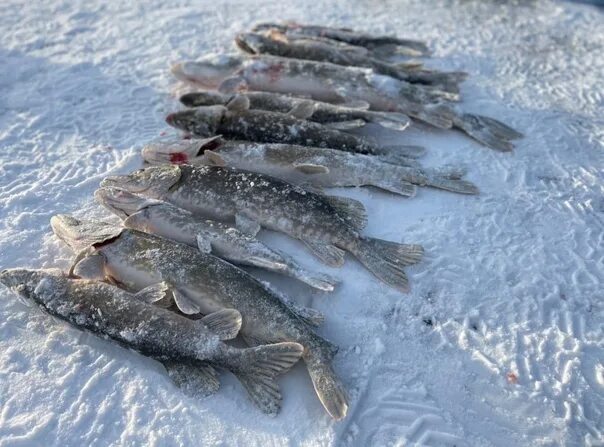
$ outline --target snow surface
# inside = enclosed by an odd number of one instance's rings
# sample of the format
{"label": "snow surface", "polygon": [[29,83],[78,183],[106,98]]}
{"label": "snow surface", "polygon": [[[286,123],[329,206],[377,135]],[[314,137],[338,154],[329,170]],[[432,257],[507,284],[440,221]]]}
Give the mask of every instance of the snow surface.
{"label": "snow surface", "polygon": [[364,202],[370,214],[367,235],[424,244],[427,254],[423,262],[409,270],[412,292],[405,296],[380,283],[351,258],[341,270],[324,268],[299,245],[281,235],[263,234],[268,244],[286,250],[307,266],[326,271],[344,280],[334,295],[319,294],[287,278],[256,272],[301,304],[323,310],[328,318],[320,332],[342,347],[334,365],[350,392],[351,407],[347,419],[336,424],[323,410],[301,364],[281,380],[284,397],[281,415],[268,419],[251,406],[235,378],[224,373],[220,393],[203,400],[188,398],[170,382],[160,364],[27,308],[5,289],[0,290],[0,446],[27,445],[351,445],[543,446],[566,445],[604,445],[604,312],[602,300],[604,275],[604,118],[604,14],[594,6],[543,1],[515,5],[474,1],[423,2],[342,0],[117,2],[52,0],[31,3],[3,0],[0,11],[0,267],[66,267],[72,254],[50,234],[49,219],[55,212],[106,218],[109,214],[92,201],[92,193],[104,176],[141,167],[140,147],[169,129],[162,117],[178,108],[168,64],[229,47],[233,35],[260,20],[296,19],[426,39],[435,51],[432,66],[471,72],[463,88],[463,108],[499,118],[527,134],[511,155],[483,148],[459,134],[417,126],[402,135],[379,129],[383,141],[421,143],[430,149],[425,165],[465,164],[482,195],[472,198],[424,188],[411,200],[367,188],[336,191]]}

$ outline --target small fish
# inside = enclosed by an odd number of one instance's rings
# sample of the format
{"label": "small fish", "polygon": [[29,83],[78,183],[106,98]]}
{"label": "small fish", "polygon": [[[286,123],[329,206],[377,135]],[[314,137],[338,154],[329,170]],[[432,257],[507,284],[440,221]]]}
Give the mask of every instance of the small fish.
{"label": "small fish", "polygon": [[376,154],[391,159],[394,163],[398,159],[404,163],[408,157],[404,146],[381,146],[370,139],[340,131],[321,124],[297,118],[291,114],[285,114],[255,109],[250,109],[250,103],[248,97],[241,95],[237,95],[225,106],[220,105],[199,107],[174,113],[167,116],[166,121],[170,125],[199,137],[208,137],[220,134],[228,138],[270,143],[278,143],[297,144],[321,147],[327,147],[344,151],[368,154]]}
{"label": "small fish", "polygon": [[179,79],[197,83],[207,88],[217,88],[224,93],[232,93],[242,90],[265,91],[311,97],[316,100],[335,103],[350,101],[363,101],[369,103],[372,110],[403,113],[433,126],[445,129],[456,127],[477,141],[491,148],[501,151],[510,151],[514,148],[511,141],[522,137],[521,133],[498,121],[484,116],[457,111],[441,101],[456,98],[450,94],[374,73],[371,69],[341,66],[329,63],[269,56],[255,56],[245,60],[232,56],[210,56],[195,62],[183,62],[172,67],[173,74]]}
{"label": "small fish", "polygon": [[[289,114],[295,117],[323,124],[338,130],[346,130],[361,127],[370,122],[392,130],[403,131],[410,125],[410,118],[401,113],[395,113],[368,111],[369,104],[361,101],[338,104],[334,104],[282,94],[267,92],[247,92],[238,94],[248,98],[250,105],[250,109],[256,109]],[[203,91],[184,94],[180,98],[181,103],[188,107],[193,107],[217,105],[227,105],[235,96],[231,94],[223,94],[212,91]]]}
{"label": "small fish", "polygon": [[[331,365],[338,348],[315,333],[313,328],[321,324],[323,317],[319,312],[291,303],[244,271],[216,257],[202,252],[195,248],[150,234],[100,221],[82,220],[66,215],[56,215],[51,218],[52,231],[77,254],[70,272],[81,278],[110,280],[128,290],[139,290],[161,283],[170,291],[178,308],[185,314],[208,314],[235,308],[242,316],[241,336],[251,346],[281,342],[296,342],[304,347],[303,358],[319,399],[330,415],[336,419],[344,418],[348,407],[346,394]],[[275,384],[267,382],[264,388],[253,383],[244,383],[253,401],[266,412],[274,413],[279,406],[280,396]]]}
{"label": "small fish", "polygon": [[281,398],[278,385],[274,378],[290,369],[302,355],[303,347],[297,343],[287,342],[244,349],[234,347],[222,342],[236,336],[242,324],[241,314],[233,309],[226,309],[210,314],[199,320],[188,319],[152,303],[162,299],[167,289],[161,284],[153,285],[134,295],[112,285],[92,280],[71,278],[57,270],[10,269],[0,272],[0,282],[18,294],[21,299],[34,303],[47,313],[66,321],[73,326],[111,339],[163,363],[172,378],[180,386],[198,385],[207,393],[215,392],[220,387],[214,367],[225,368],[235,375],[246,389],[252,399],[264,412],[274,415],[279,411]]}
{"label": "small fish", "polygon": [[413,56],[421,56],[430,54],[430,50],[424,42],[408,39],[404,39],[392,36],[373,36],[346,28],[340,28],[299,24],[292,22],[282,24],[268,23],[259,23],[251,30],[255,32],[276,29],[283,33],[291,33],[313,37],[325,38],[346,43],[352,45],[364,47],[371,50],[385,48],[391,51],[390,48],[395,47],[399,49],[400,53]]}
{"label": "small fish", "polygon": [[321,41],[310,39],[290,39],[285,35],[273,30],[266,34],[254,33],[241,33],[235,37],[236,46],[245,53],[253,55],[264,54],[283,57],[333,63],[338,65],[364,67],[373,69],[376,73],[385,75],[408,82],[430,85],[450,91],[459,92],[459,83],[467,78],[467,73],[459,72],[446,73],[438,72],[411,70],[405,65],[399,65],[388,63],[357,51],[353,51]]}
{"label": "small fish", "polygon": [[235,219],[250,227],[261,226],[270,230],[279,231],[304,242],[317,257],[329,265],[338,266],[344,262],[344,250],[353,254],[367,269],[384,282],[402,291],[408,291],[408,280],[403,268],[416,263],[422,258],[423,250],[421,246],[402,244],[361,236],[360,231],[366,226],[367,218],[364,208],[360,208],[357,201],[315,193],[265,175],[228,168],[185,165],[166,165],[145,168],[126,175],[107,177],[100,186],[116,187],[149,197],[166,201],[195,213],[223,220]]}
{"label": "small fish", "polygon": [[264,144],[241,141],[227,141],[217,136],[203,140],[181,140],[152,143],[143,148],[142,157],[151,164],[165,164],[174,162],[211,166],[227,166],[239,169],[245,169],[279,178],[302,186],[325,187],[359,186],[370,185],[401,195],[411,197],[416,193],[415,185],[433,187],[463,194],[478,194],[477,186],[460,178],[466,172],[457,168],[425,169],[418,167],[403,167],[384,162],[377,157],[328,149],[282,144]]}
{"label": "small fish", "polygon": [[157,235],[198,248],[205,253],[210,253],[233,263],[253,266],[291,276],[317,289],[330,292],[334,290],[337,280],[327,275],[310,272],[300,266],[292,259],[271,249],[254,237],[255,234],[245,233],[250,230],[245,227],[242,231],[232,226],[216,221],[197,218],[190,212],[165,202],[138,196],[126,191],[114,188],[100,188],[95,193],[96,200],[122,219],[125,227]]}

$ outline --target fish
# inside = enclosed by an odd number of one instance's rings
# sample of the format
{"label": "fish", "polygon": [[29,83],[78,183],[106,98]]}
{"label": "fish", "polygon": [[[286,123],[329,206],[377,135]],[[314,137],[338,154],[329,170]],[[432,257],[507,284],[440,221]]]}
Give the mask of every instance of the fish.
{"label": "fish", "polygon": [[257,143],[242,141],[227,141],[218,136],[200,140],[179,140],[155,142],[144,147],[142,151],[143,159],[151,164],[186,163],[195,165],[218,166],[227,166],[239,169],[245,169],[271,176],[303,186],[310,185],[316,188],[370,185],[403,196],[412,197],[416,194],[416,186],[427,186],[463,194],[478,194],[478,188],[470,182],[460,179],[465,173],[464,169],[452,167],[436,169],[427,169],[419,167],[405,167],[387,163],[374,156],[350,153],[336,150],[295,145]]}
{"label": "fish", "polygon": [[409,287],[404,267],[418,263],[423,255],[423,247],[415,244],[402,244],[363,236],[359,233],[367,225],[367,218],[364,208],[359,206],[359,202],[340,197],[326,196],[263,174],[223,167],[197,166],[184,164],[155,166],[138,170],[130,174],[107,177],[101,183],[101,187],[115,187],[148,197],[166,201],[195,213],[226,221],[232,219],[252,228],[263,227],[270,230],[279,231],[304,242],[311,252],[328,265],[339,266],[343,264],[345,250],[354,255],[368,270],[385,283],[401,291],[408,291]]}
{"label": "fish", "polygon": [[[318,397],[328,413],[335,419],[341,419],[346,415],[348,404],[344,387],[332,368],[332,361],[338,350],[336,346],[314,332],[314,328],[320,325],[324,318],[320,312],[291,302],[244,271],[225,261],[190,246],[136,230],[97,220],[78,219],[68,215],[56,215],[51,218],[51,226],[56,236],[63,241],[77,254],[70,269],[71,274],[82,278],[108,280],[127,290],[137,291],[162,282],[170,291],[176,305],[181,312],[188,315],[209,314],[227,309],[236,309],[242,315],[242,325],[239,333],[249,346],[256,346],[270,343],[291,342],[298,343],[304,347],[302,356]],[[265,393],[258,389],[247,387],[248,391],[256,404],[268,410],[274,407],[279,396],[273,393]]]}
{"label": "fish", "polygon": [[264,54],[283,57],[333,63],[338,65],[364,67],[373,69],[376,73],[386,75],[404,81],[434,86],[450,92],[459,92],[459,83],[467,79],[467,72],[455,72],[447,73],[413,69],[409,69],[405,64],[394,64],[383,61],[357,51],[353,51],[321,41],[310,39],[289,39],[286,35],[274,30],[272,30],[264,34],[249,32],[239,33],[234,40],[238,48],[245,53],[253,55]]}
{"label": "fish", "polygon": [[346,43],[352,45],[364,47],[371,50],[381,49],[384,48],[393,52],[392,47],[397,47],[400,53],[413,56],[424,56],[430,54],[430,49],[424,42],[416,40],[399,38],[392,36],[374,36],[347,28],[343,28],[309,25],[304,25],[293,22],[280,24],[272,23],[259,23],[251,29],[255,32],[270,30],[277,30],[286,34],[290,33],[312,37],[318,37]]}
{"label": "fish", "polygon": [[122,219],[125,227],[157,235],[198,248],[205,253],[209,253],[236,264],[253,266],[293,277],[317,289],[329,292],[333,291],[338,280],[328,275],[310,272],[299,265],[291,258],[270,248],[255,238],[255,234],[250,234],[240,230],[235,227],[218,221],[199,218],[188,211],[168,203],[135,195],[127,191],[114,188],[100,188],[94,193],[95,200]]}
{"label": "fish", "polygon": [[296,363],[303,353],[303,346],[294,342],[286,342],[243,349],[228,345],[223,341],[234,338],[240,329],[242,321],[240,313],[233,309],[224,309],[197,320],[191,320],[152,303],[164,297],[166,290],[161,282],[133,294],[108,284],[94,280],[72,278],[57,269],[41,270],[17,268],[1,271],[0,282],[18,294],[23,301],[36,305],[45,312],[62,320],[79,329],[91,332],[101,337],[107,337],[125,346],[161,362],[177,385],[198,385],[209,394],[220,388],[215,367],[227,369],[238,378],[255,404],[264,412],[275,416],[280,409],[281,395],[275,377],[287,371]]}
{"label": "fish", "polygon": [[448,129],[455,127],[482,144],[493,149],[506,152],[514,148],[512,141],[523,137],[522,133],[492,118],[456,110],[449,104],[441,102],[448,98],[449,93],[428,89],[416,84],[411,84],[384,75],[380,75],[367,68],[349,67],[329,63],[261,55],[238,60],[236,56],[209,56],[194,62],[184,62],[173,65],[172,72],[178,79],[196,83],[206,88],[216,88],[223,93],[232,93],[243,90],[265,91],[311,97],[316,100],[335,103],[350,101],[363,101],[369,103],[371,110],[402,113],[437,128]]}
{"label": "fish", "polygon": [[[250,109],[256,109],[289,114],[295,117],[327,125],[338,130],[347,130],[361,127],[368,123],[374,123],[386,128],[398,131],[404,131],[411,123],[410,118],[401,113],[376,112],[368,110],[369,104],[361,101],[338,104],[333,104],[315,100],[270,92],[255,92],[251,91],[237,94],[247,97],[250,103]],[[187,107],[193,107],[219,105],[227,105],[235,96],[231,94],[224,94],[214,91],[198,91],[185,94],[180,97],[180,102]]]}
{"label": "fish", "polygon": [[[324,125],[298,118],[292,115],[250,108],[250,102],[247,96],[237,95],[225,105],[202,106],[168,114],[165,122],[174,127],[201,138],[222,135],[227,138],[269,143],[278,143],[297,144],[331,148],[350,152],[379,155],[394,162],[409,163],[409,149],[405,146],[382,146],[373,140],[334,129]],[[416,151],[414,146],[411,150]]]}

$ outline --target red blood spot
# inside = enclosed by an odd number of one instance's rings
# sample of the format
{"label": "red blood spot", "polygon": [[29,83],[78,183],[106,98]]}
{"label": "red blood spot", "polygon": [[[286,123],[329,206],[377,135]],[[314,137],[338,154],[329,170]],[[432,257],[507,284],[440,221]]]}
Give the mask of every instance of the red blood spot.
{"label": "red blood spot", "polygon": [[173,164],[183,164],[187,162],[188,158],[187,154],[182,152],[176,152],[171,154],[170,155],[170,162]]}
{"label": "red blood spot", "polygon": [[160,136],[162,136],[166,135],[166,131],[162,131],[160,134]]}
{"label": "red blood spot", "polygon": [[518,378],[516,374],[512,372],[508,372],[506,375],[506,376],[508,383],[513,384],[517,384],[518,382]]}
{"label": "red blood spot", "polygon": [[273,64],[268,66],[267,72],[269,79],[270,82],[275,82],[279,80],[283,71],[286,65],[282,62],[278,62],[280,63]]}

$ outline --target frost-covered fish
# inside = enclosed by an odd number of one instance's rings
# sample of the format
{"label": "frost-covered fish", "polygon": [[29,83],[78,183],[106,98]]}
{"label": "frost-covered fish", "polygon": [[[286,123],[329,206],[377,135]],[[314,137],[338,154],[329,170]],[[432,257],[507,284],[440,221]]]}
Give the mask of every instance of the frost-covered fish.
{"label": "frost-covered fish", "polygon": [[235,309],[224,309],[206,316],[200,320],[192,320],[150,303],[163,298],[166,290],[163,284],[155,284],[133,295],[112,285],[92,280],[71,278],[57,270],[10,269],[0,272],[0,282],[14,291],[23,299],[36,304],[44,311],[65,321],[78,328],[108,337],[147,356],[162,362],[177,385],[185,387],[196,386],[207,392],[214,392],[220,387],[214,367],[224,368],[235,374],[248,392],[254,403],[267,413],[276,415],[280,406],[280,396],[279,387],[274,378],[290,369],[302,355],[303,348],[299,343],[287,342],[244,349],[229,346],[221,340],[233,339],[237,334],[242,323],[241,315]]}
{"label": "frost-covered fish", "polygon": [[[368,110],[370,104],[363,102],[335,104],[271,92],[247,92],[238,94],[247,97],[250,103],[250,109],[257,109],[289,114],[301,119],[305,119],[327,125],[333,128],[341,130],[360,127],[369,122],[378,124],[383,127],[399,131],[405,130],[410,124],[410,119],[405,115],[400,113],[378,112]],[[214,91],[203,91],[184,94],[179,99],[185,106],[192,107],[219,105],[227,105],[235,96],[231,94],[224,94]]]}
{"label": "frost-covered fish", "polygon": [[393,47],[397,47],[401,53],[414,56],[428,55],[430,51],[426,44],[420,41],[408,39],[404,39],[392,36],[374,36],[347,28],[343,28],[309,25],[304,25],[291,22],[282,24],[272,23],[260,23],[253,27],[253,31],[263,31],[275,29],[283,33],[290,33],[314,37],[325,38],[343,42],[353,45],[360,46],[373,50],[380,49],[389,49]]}
{"label": "frost-covered fish", "polygon": [[227,166],[239,169],[245,169],[279,178],[292,183],[319,187],[358,186],[371,185],[398,194],[411,197],[415,194],[415,185],[433,187],[463,194],[478,194],[478,188],[470,182],[459,179],[465,172],[459,169],[424,169],[399,166],[384,162],[377,157],[328,149],[282,144],[265,144],[240,141],[227,141],[218,136],[202,140],[183,140],[158,142],[150,144],[143,148],[142,155],[145,160],[152,164],[184,163],[211,166]]}
{"label": "frost-covered fish", "polygon": [[109,177],[102,181],[102,186],[116,187],[157,199],[164,200],[196,213],[224,220],[233,219],[241,223],[241,227],[256,228],[260,226],[287,234],[304,242],[315,255],[330,265],[341,265],[344,260],[344,250],[350,252],[372,273],[387,284],[405,292],[408,288],[408,281],[403,267],[419,262],[424,251],[421,246],[402,244],[361,236],[360,232],[366,224],[367,220],[364,208],[360,208],[357,201],[314,193],[266,175],[228,168],[185,165],[164,165],[142,169],[128,175]]}
{"label": "frost-covered fish", "polygon": [[179,79],[197,83],[208,88],[217,88],[224,93],[231,93],[243,89],[309,96],[316,100],[335,103],[350,101],[366,101],[375,111],[400,112],[436,127],[448,129],[454,126],[481,143],[496,150],[509,151],[513,149],[511,141],[523,135],[493,118],[456,111],[449,106],[441,103],[443,93],[374,73],[371,69],[343,66],[327,63],[270,56],[256,56],[245,60],[236,56],[217,56],[213,55],[194,62],[183,62],[172,67],[173,74]]}
{"label": "frost-covered fish", "polygon": [[[65,215],[56,215],[51,220],[51,225],[56,235],[70,246],[78,255],[71,270],[77,276],[90,279],[109,279],[129,290],[139,290],[161,282],[170,290],[178,308],[185,314],[209,314],[227,309],[236,309],[242,316],[241,336],[252,346],[277,342],[297,342],[304,347],[303,357],[318,397],[330,415],[337,419],[344,417],[348,408],[345,392],[330,364],[338,348],[314,332],[312,327],[321,324],[322,315],[313,309],[307,309],[285,301],[276,293],[242,270],[225,261],[184,244],[177,243],[157,236],[99,221],[81,220]],[[280,395],[275,385],[269,382],[262,387],[244,383],[254,401],[268,412],[278,407]]]}
{"label": "frost-covered fish", "polygon": [[404,146],[382,146],[370,139],[340,131],[321,124],[297,118],[291,114],[285,114],[256,109],[250,109],[250,101],[246,96],[238,95],[225,105],[204,106],[173,113],[167,116],[166,121],[170,125],[199,137],[209,137],[221,134],[227,138],[269,143],[279,143],[296,144],[331,148],[349,152],[380,155],[389,159],[395,163],[398,159],[403,163],[407,161],[409,148]]}
{"label": "frost-covered fish", "polygon": [[308,271],[296,263],[293,259],[270,248],[254,237],[256,234],[247,234],[230,225],[217,221],[198,218],[188,211],[168,203],[135,195],[127,191],[114,188],[101,188],[95,192],[96,200],[122,219],[125,227],[154,234],[199,248],[203,253],[211,253],[221,258],[234,263],[253,266],[290,276],[306,283],[315,288],[326,291],[333,291],[338,281],[330,276]]}
{"label": "frost-covered fish", "polygon": [[406,65],[388,63],[361,52],[335,46],[325,42],[311,39],[290,39],[285,35],[274,30],[265,34],[255,33],[241,33],[235,37],[235,42],[238,48],[248,54],[254,55],[263,54],[291,58],[333,63],[339,65],[365,67],[373,69],[377,73],[389,76],[404,81],[435,86],[448,91],[459,92],[458,84],[467,78],[467,73],[461,72],[451,72],[451,73],[411,70]]}

